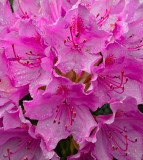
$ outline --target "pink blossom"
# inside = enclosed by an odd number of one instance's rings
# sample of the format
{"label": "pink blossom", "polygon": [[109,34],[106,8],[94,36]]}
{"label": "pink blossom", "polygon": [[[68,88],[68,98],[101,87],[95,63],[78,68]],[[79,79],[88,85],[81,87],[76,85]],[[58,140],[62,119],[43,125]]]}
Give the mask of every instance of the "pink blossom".
{"label": "pink blossom", "polygon": [[142,132],[143,130],[141,126],[141,122],[143,117],[141,113],[140,114],[137,108],[137,103],[135,99],[131,97],[126,98],[123,102],[117,102],[111,103],[111,108],[113,111],[113,115],[107,116],[97,116],[96,120],[97,120],[100,129],[99,130],[97,134],[97,142],[95,143],[95,147],[92,155],[98,159],[102,158],[103,160],[106,159],[111,159],[114,157],[118,159],[127,159],[133,160],[135,159],[140,160],[142,156],[142,149],[143,145]]}
{"label": "pink blossom", "polygon": [[49,149],[49,151],[55,148],[58,141],[61,139],[65,138],[71,134],[73,134],[74,138],[78,141],[82,141],[83,137],[88,137],[91,131],[96,125],[96,123],[90,113],[89,108],[95,111],[96,107],[93,102],[96,101],[96,97],[92,94],[86,95],[83,91],[83,86],[80,84],[74,84],[68,80],[64,78],[59,77],[55,78],[54,76],[54,78],[46,87],[46,91],[38,90],[37,95],[35,95],[33,101],[25,101],[24,103],[24,107],[26,111],[25,116],[26,116],[32,119],[36,119],[39,120],[39,121],[36,128],[36,133],[41,135],[44,139],[46,142],[47,146]]}
{"label": "pink blossom", "polygon": [[[47,27],[47,33],[46,37],[49,37],[46,41],[48,45],[50,45],[57,50],[57,54],[58,60],[56,64],[56,65],[61,71],[65,73],[71,70],[72,69],[77,72],[80,73],[81,71],[85,71],[90,72],[90,68],[100,57],[99,53],[98,52],[102,50],[106,45],[106,42],[110,35],[102,30],[98,30],[95,21],[93,21],[94,18],[85,7],[79,5],[78,8],[69,11],[64,18],[65,19],[59,19],[59,20],[55,25]],[[50,36],[52,33],[52,37]],[[90,38],[93,37],[95,38]]]}
{"label": "pink blossom", "polygon": [[[142,91],[143,91],[142,80],[143,79],[142,74],[142,62],[139,61],[135,59],[128,58],[128,50],[114,43],[114,44],[109,45],[103,52],[103,58],[104,64],[100,64],[100,65],[93,68],[93,81],[92,83],[95,91],[99,90],[99,95],[102,94],[102,96],[100,99],[101,103],[103,101],[102,106],[103,104],[104,103],[108,103],[110,99],[114,100],[115,99],[123,99],[128,96],[131,96],[136,98],[139,104],[143,102]],[[141,73],[137,75],[136,73]]]}

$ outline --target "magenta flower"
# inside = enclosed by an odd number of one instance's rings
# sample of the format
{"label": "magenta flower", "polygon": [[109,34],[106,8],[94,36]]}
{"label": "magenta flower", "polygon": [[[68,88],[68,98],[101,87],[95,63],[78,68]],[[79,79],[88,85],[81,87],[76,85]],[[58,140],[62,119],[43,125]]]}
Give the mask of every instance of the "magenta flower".
{"label": "magenta flower", "polygon": [[75,84],[64,78],[59,77],[55,78],[55,76],[52,81],[47,86],[45,91],[39,90],[37,91],[37,95],[33,96],[34,100],[30,101],[24,102],[24,107],[26,111],[25,116],[26,116],[32,119],[36,119],[39,120],[39,121],[36,128],[36,133],[41,135],[44,139],[46,141],[48,149],[50,150],[55,148],[57,143],[60,139],[66,138],[68,135],[73,134],[74,138],[78,141],[81,141],[84,137],[88,137],[89,136],[91,131],[96,125],[96,123],[91,115],[89,109],[95,110],[97,106],[93,105],[96,100],[95,94],[91,94],[87,95],[83,92],[83,86],[80,84]]}
{"label": "magenta flower", "polygon": [[143,139],[142,140],[143,129],[141,126],[141,122],[143,118],[142,114],[138,111],[137,106],[136,100],[133,98],[129,97],[122,102],[117,102],[111,103],[111,109],[113,110],[113,114],[112,115],[104,116],[97,116],[96,120],[97,120],[99,126],[99,130],[97,133],[97,142],[95,143],[95,147],[93,152],[92,153],[94,157],[98,159],[102,158],[103,160],[106,159],[111,159],[114,157],[118,159],[125,160],[123,159],[132,160],[141,160],[142,155]]}
{"label": "magenta flower", "polygon": [[[77,72],[80,73],[81,71],[85,71],[90,72],[90,67],[100,58],[101,58],[98,52],[102,50],[106,45],[106,42],[110,35],[102,30],[98,30],[94,18],[86,8],[80,5],[79,4],[78,8],[71,10],[65,15],[64,19],[59,19],[59,20],[55,25],[47,27],[46,41],[47,43],[57,50],[57,54],[58,60],[56,64],[56,65],[61,71],[65,73],[71,70],[72,69]],[[90,37],[95,37],[93,38]]]}
{"label": "magenta flower", "polygon": [[48,158],[52,158],[54,154],[54,152],[48,152],[45,146],[44,142],[40,137],[36,137],[34,132],[35,128],[34,126],[31,126],[30,122],[24,118],[23,114],[21,109],[18,110],[14,109],[13,110],[6,112],[5,113],[3,119],[3,127],[0,128],[0,158],[8,160],[7,159],[11,160],[16,159],[22,160],[35,159],[45,160]]}
{"label": "magenta flower", "polygon": [[[114,43],[114,44],[109,45],[106,50],[103,51],[103,59],[104,65],[103,63],[100,65],[93,68],[93,83],[94,91],[95,91],[99,90],[98,95],[102,94],[100,101],[102,106],[104,103],[108,103],[110,99],[112,100],[116,99],[120,100],[126,98],[127,96],[131,96],[136,98],[138,103],[139,104],[143,102],[142,91],[143,88],[142,83],[142,78],[143,80],[142,73],[143,69],[142,68],[142,62],[139,61],[135,59],[128,58],[128,50]],[[135,84],[132,86],[133,82]],[[139,74],[137,76],[136,72],[137,73]],[[102,98],[103,96],[104,98],[103,100]]]}
{"label": "magenta flower", "polygon": [[[143,0],[13,0],[1,0],[0,5],[0,160],[57,160],[65,158],[69,160],[84,159],[111,160],[115,158],[119,160],[139,160],[143,159],[143,131],[142,122],[143,118],[142,113],[138,110],[143,103],[143,55],[142,51],[143,45],[143,20],[142,16],[143,4]],[[72,155],[60,153],[57,149],[65,142],[71,143],[67,137],[73,137]],[[110,104],[110,113],[103,112],[107,109],[105,103]],[[59,157],[63,155],[67,157]]]}

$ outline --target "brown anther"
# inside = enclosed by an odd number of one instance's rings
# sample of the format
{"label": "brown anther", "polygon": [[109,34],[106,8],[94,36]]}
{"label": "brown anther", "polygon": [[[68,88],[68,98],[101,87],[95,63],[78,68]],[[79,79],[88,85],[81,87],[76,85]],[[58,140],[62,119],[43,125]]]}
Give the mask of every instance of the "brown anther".
{"label": "brown anther", "polygon": [[125,127],[124,131],[127,132],[127,129]]}
{"label": "brown anther", "polygon": [[127,154],[129,153],[125,152],[125,156],[129,155]]}
{"label": "brown anther", "polygon": [[76,112],[73,112],[74,116],[75,119],[76,116]]}
{"label": "brown anther", "polygon": [[84,43],[88,40],[84,39],[83,42]]}
{"label": "brown anther", "polygon": [[135,142],[137,142],[137,138],[135,138]]}
{"label": "brown anther", "polygon": [[99,12],[96,16],[96,19],[100,14]]}
{"label": "brown anther", "polygon": [[128,77],[126,77],[126,83],[128,81]]}
{"label": "brown anther", "polygon": [[111,83],[110,86],[111,90],[113,87],[113,85]]}
{"label": "brown anther", "polygon": [[78,46],[78,44],[75,44],[75,48],[79,47]]}
{"label": "brown anther", "polygon": [[58,109],[55,111],[58,112]]}
{"label": "brown anther", "polygon": [[53,123],[56,123],[56,119],[54,119]]}
{"label": "brown anther", "polygon": [[115,150],[116,149],[114,145],[112,145],[113,150]]}
{"label": "brown anther", "polygon": [[65,125],[65,129],[67,129],[67,125]]}
{"label": "brown anther", "polygon": [[30,60],[27,60],[27,64],[29,64]]}
{"label": "brown anther", "polygon": [[60,120],[59,119],[58,124],[60,124]]}
{"label": "brown anther", "polygon": [[59,108],[59,105],[57,105],[57,108]]}
{"label": "brown anther", "polygon": [[77,32],[76,37],[78,37],[79,36],[79,32]]}
{"label": "brown anther", "polygon": [[131,38],[135,35],[133,34],[128,37]]}
{"label": "brown anther", "polygon": [[65,44],[67,41],[67,39],[65,39],[64,42]]}
{"label": "brown anther", "polygon": [[31,53],[32,55],[32,51],[28,51]]}

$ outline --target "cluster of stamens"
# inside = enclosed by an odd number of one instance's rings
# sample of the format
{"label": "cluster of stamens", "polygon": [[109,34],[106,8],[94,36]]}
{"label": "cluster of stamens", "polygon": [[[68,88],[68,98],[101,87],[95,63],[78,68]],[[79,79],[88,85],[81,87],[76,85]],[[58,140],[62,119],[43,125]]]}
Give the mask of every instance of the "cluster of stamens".
{"label": "cluster of stamens", "polygon": [[23,16],[21,17],[24,19],[29,18],[29,17],[28,13],[23,11],[20,4],[20,1],[18,0],[18,4],[21,12],[22,12]]}
{"label": "cluster of stamens", "polygon": [[137,138],[135,137],[134,139],[130,139],[127,134],[128,132],[126,127],[124,127],[122,128],[116,125],[113,125],[109,127],[108,125],[105,125],[104,130],[105,135],[107,139],[107,141],[110,145],[114,151],[119,151],[120,154],[125,157],[126,156],[128,155],[128,149],[129,143],[135,143],[137,142]]}
{"label": "cluster of stamens", "polygon": [[109,15],[111,8],[108,10],[107,8],[105,14],[102,16],[101,17],[99,12],[96,16],[97,22],[97,24],[100,28],[103,24],[104,23],[105,23],[109,17]]}
{"label": "cluster of stamens", "polygon": [[[56,115],[53,122],[54,123],[58,122],[58,124],[60,124],[61,118],[64,113],[65,123],[65,129],[67,129],[69,123],[70,126],[71,124],[71,127],[73,123],[75,118],[76,118],[76,112],[74,111],[74,107],[69,103],[68,103],[66,99],[61,103],[63,104],[57,105],[56,111]],[[68,120],[68,123],[67,122]]]}
{"label": "cluster of stamens", "polygon": [[25,55],[27,57],[22,57],[19,55],[17,55],[15,49],[14,44],[12,44],[12,47],[15,58],[16,61],[17,59],[18,63],[19,63],[30,68],[39,67],[41,63],[41,55],[33,53],[32,51],[26,52]]}
{"label": "cluster of stamens", "polygon": [[[141,50],[143,46],[143,38],[141,38],[138,43],[139,44],[133,47],[126,47],[130,50],[135,51]],[[136,34],[131,34],[129,37],[130,39],[134,37],[135,35]]]}
{"label": "cluster of stamens", "polygon": [[40,141],[41,140],[36,140],[32,139],[28,140],[30,138],[26,139],[25,138],[22,142],[22,138],[19,138],[19,144],[17,145],[17,149],[13,151],[12,150],[14,149],[7,148],[6,152],[8,153],[4,154],[3,155],[4,159],[12,160],[11,158],[21,150],[25,150],[24,154],[17,160],[32,160],[35,154],[38,147],[39,147]]}
{"label": "cluster of stamens", "polygon": [[81,50],[86,42],[88,40],[84,39],[81,43],[76,42],[78,41],[79,33],[78,31],[77,34],[74,36],[72,28],[72,26],[70,26],[70,32],[71,36],[67,36],[67,40],[66,38],[64,41],[65,46],[69,47],[73,50],[81,51]]}
{"label": "cluster of stamens", "polygon": [[121,75],[116,75],[112,76],[108,75],[104,76],[99,76],[99,81],[102,85],[107,91],[113,91],[120,94],[124,92],[124,86],[127,82],[128,81],[128,77],[125,77],[125,81],[124,78],[124,73],[122,70]]}

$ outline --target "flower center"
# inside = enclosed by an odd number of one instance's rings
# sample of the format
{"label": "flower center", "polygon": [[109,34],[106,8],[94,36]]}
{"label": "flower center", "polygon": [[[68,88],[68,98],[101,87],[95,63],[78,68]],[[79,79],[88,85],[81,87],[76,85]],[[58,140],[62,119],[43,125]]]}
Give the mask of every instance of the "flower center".
{"label": "flower center", "polygon": [[110,66],[114,64],[116,59],[115,55],[113,54],[111,54],[107,56],[105,60],[105,66]]}
{"label": "flower center", "polygon": [[73,106],[69,103],[68,104],[67,99],[66,99],[61,103],[63,104],[57,105],[56,113],[53,123],[56,123],[58,120],[58,124],[60,124],[61,119],[62,115],[65,119],[65,129],[67,129],[68,125],[71,125],[72,127],[72,124],[76,116],[76,113]]}
{"label": "flower center", "polygon": [[70,47],[72,50],[81,51],[81,50],[86,42],[87,40],[85,39],[81,42],[79,42],[80,35],[84,30],[85,29],[84,26],[82,18],[81,19],[78,15],[78,17],[73,17],[71,24],[69,28],[70,28],[70,36],[67,36],[67,40],[66,38],[64,41],[65,46]]}

